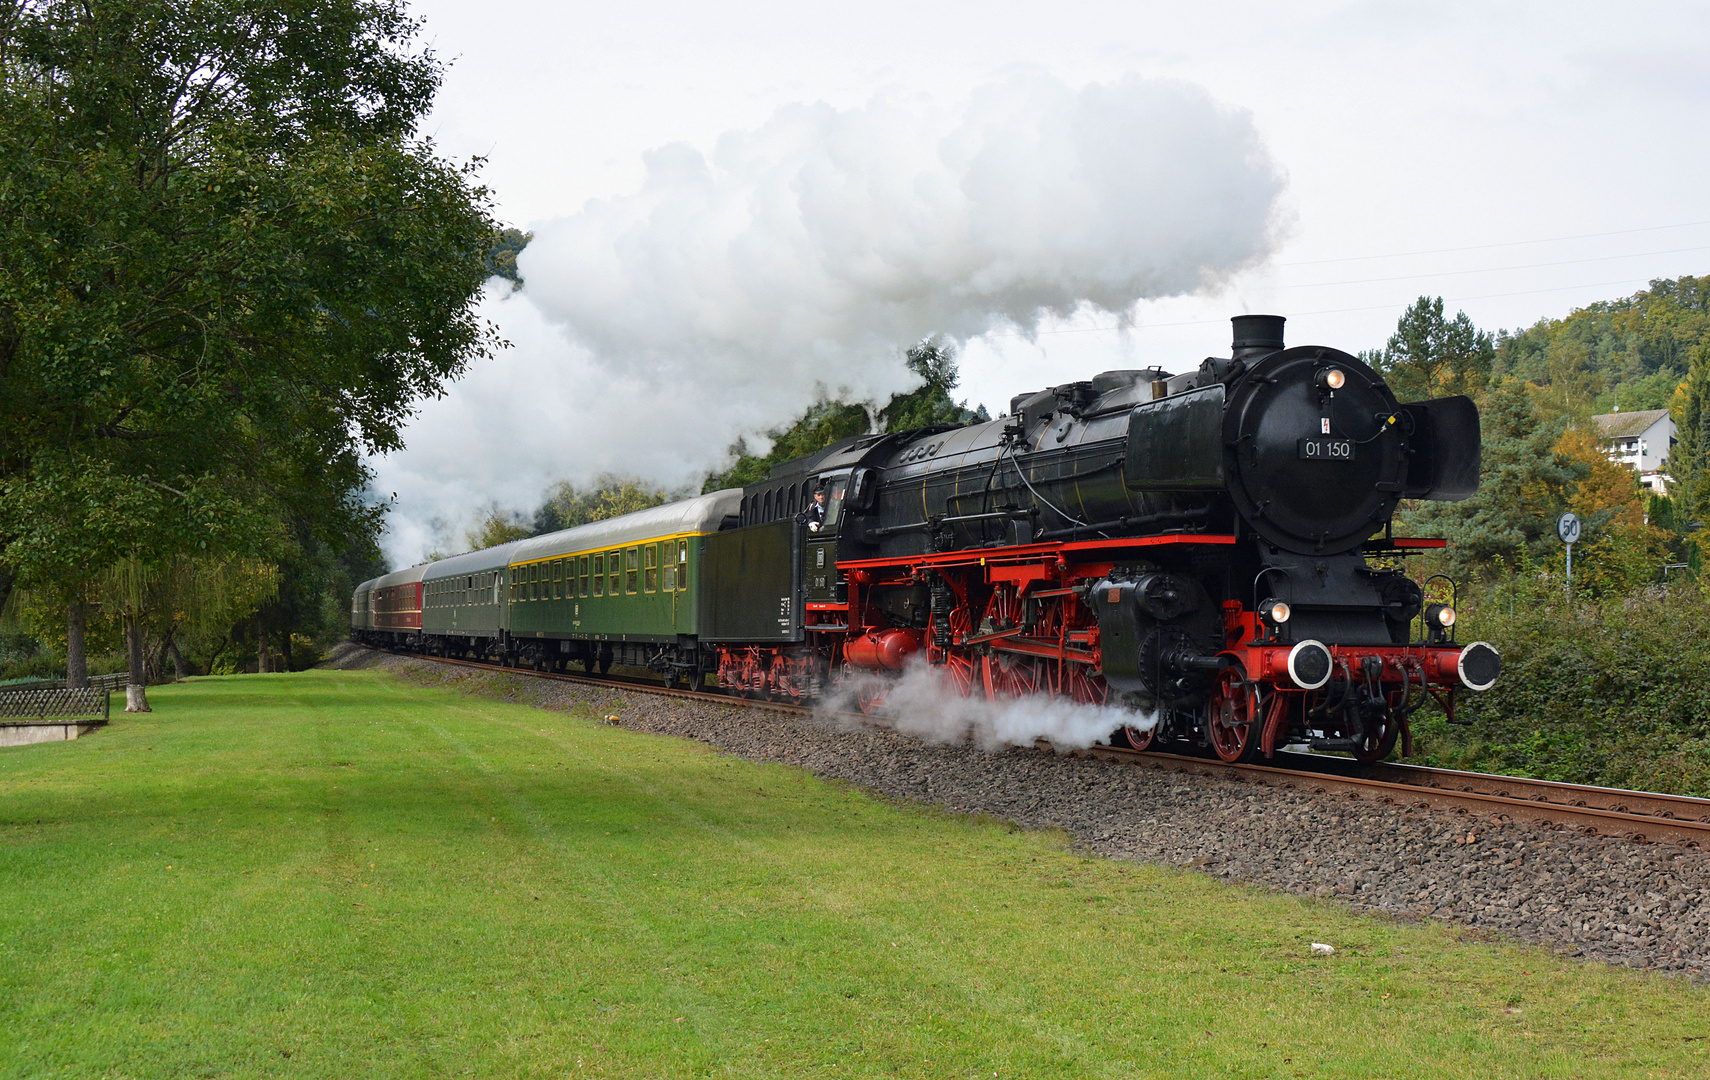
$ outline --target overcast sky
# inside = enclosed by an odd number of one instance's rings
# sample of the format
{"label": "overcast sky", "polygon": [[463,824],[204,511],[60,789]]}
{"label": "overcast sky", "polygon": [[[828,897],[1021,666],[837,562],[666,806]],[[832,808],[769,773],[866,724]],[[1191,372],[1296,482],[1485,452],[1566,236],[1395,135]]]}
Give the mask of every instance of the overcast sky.
{"label": "overcast sky", "polygon": [[483,155],[502,219],[537,234],[522,295],[491,294],[483,307],[515,346],[425,406],[403,452],[376,464],[380,491],[398,496],[387,551],[397,565],[449,544],[482,500],[528,509],[550,481],[618,470],[683,485],[716,463],[739,430],[787,422],[820,386],[881,395],[898,384],[895,355],[922,326],[963,337],[963,394],[999,413],[1013,394],[1119,367],[1189,368],[1228,347],[1228,315],[1259,310],[1289,316],[1288,339],[1356,350],[1381,346],[1409,301],[1440,294],[1484,328],[1513,328],[1644,287],[1649,279],[1710,270],[1710,20],[1702,3],[1253,4],[1109,3],[573,3],[417,1],[429,41],[453,66],[426,130],[448,156]]}

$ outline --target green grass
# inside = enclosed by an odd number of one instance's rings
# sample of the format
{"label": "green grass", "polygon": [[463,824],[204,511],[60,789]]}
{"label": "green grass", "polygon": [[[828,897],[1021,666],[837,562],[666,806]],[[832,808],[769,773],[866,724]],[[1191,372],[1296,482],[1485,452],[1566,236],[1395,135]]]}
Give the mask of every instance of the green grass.
{"label": "green grass", "polygon": [[[750,765],[692,743],[642,736],[580,716],[493,702],[366,672],[210,679],[150,692],[156,710],[72,743],[0,750],[0,1074],[7,1076],[859,1076],[1612,1077],[1701,1075],[1710,1069],[1704,1022],[1710,993],[1679,981],[1562,961],[1538,950],[1463,939],[1445,928],[1374,921],[1322,903],[1230,888],[1198,874],[1081,857],[1056,836],[884,802],[783,767]],[[1311,958],[1310,941],[1336,944],[1334,957]]]}

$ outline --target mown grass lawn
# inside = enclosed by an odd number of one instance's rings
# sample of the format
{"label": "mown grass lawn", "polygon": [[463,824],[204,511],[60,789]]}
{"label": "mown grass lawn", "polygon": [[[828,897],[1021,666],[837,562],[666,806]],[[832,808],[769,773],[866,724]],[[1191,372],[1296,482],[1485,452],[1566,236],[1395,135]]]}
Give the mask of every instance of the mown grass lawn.
{"label": "mown grass lawn", "polygon": [[[205,680],[150,693],[156,710],[72,743],[0,750],[0,1074],[7,1076],[586,1076],[1635,1077],[1710,1073],[1710,993],[1679,981],[1574,964],[1535,950],[1462,940],[1448,930],[1367,920],[1326,904],[1231,889],[1197,874],[1079,857],[1056,837],[884,802],[786,768],[747,764],[691,743],[638,735],[594,720],[419,688],[378,673],[312,673]],[[1336,944],[1334,957],[1312,958],[1310,941]]]}

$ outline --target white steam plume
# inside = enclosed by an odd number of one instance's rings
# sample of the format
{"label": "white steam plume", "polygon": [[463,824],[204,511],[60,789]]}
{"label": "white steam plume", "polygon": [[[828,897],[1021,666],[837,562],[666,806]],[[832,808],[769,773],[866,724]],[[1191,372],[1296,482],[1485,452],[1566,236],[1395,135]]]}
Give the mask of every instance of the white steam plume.
{"label": "white steam plume", "polygon": [[518,263],[527,286],[515,296],[493,295],[484,310],[517,347],[478,367],[442,402],[429,402],[406,436],[410,450],[379,466],[378,489],[400,495],[391,553],[407,560],[430,518],[456,519],[490,496],[527,509],[554,478],[582,482],[605,470],[631,473],[675,488],[718,465],[734,436],[788,423],[821,394],[879,402],[914,383],[902,363],[903,349],[931,333],[962,341],[1010,324],[1032,331],[1041,318],[1092,308],[1122,314],[1140,300],[1203,290],[1269,255],[1282,181],[1247,113],[1220,105],[1198,86],[1134,77],[1075,89],[1045,75],[1027,74],[981,88],[956,109],[936,110],[889,98],[846,110],[823,104],[787,106],[757,129],[726,133],[707,154],[679,143],[646,154],[646,180],[634,194],[590,201],[575,214],[538,224]]}
{"label": "white steam plume", "polygon": [[1032,746],[1041,738],[1063,751],[1109,743],[1111,734],[1124,726],[1143,732],[1153,730],[1157,715],[1036,695],[993,701],[981,696],[964,695],[941,668],[928,665],[916,655],[898,678],[859,674],[841,684],[821,709],[843,717],[860,715],[856,703],[862,694],[885,690],[883,700],[868,717],[870,721],[918,739],[940,743],[971,742],[988,752],[1007,746]]}
{"label": "white steam plume", "polygon": [[822,104],[786,106],[757,130],[726,133],[708,155],[681,143],[651,151],[643,188],[631,196],[591,201],[578,214],[541,224],[518,262],[533,302],[612,368],[784,396],[790,409],[819,383],[878,400],[901,385],[900,349],[934,332],[963,341],[1006,323],[1031,330],[1045,314],[1066,316],[1086,305],[1120,314],[1139,300],[1198,291],[1269,254],[1274,203],[1284,184],[1247,114],[1222,107],[1198,86],[1136,77],[1074,89],[1048,76],[1032,73],[980,89],[955,113],[921,112],[884,100],[846,111]]}

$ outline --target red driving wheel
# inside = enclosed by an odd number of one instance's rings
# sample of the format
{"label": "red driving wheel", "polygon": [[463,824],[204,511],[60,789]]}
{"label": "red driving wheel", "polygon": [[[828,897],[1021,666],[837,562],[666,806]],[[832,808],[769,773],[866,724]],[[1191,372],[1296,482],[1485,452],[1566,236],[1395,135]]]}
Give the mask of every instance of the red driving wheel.
{"label": "red driving wheel", "polygon": [[1260,740],[1253,691],[1244,678],[1244,672],[1236,665],[1219,672],[1210,694],[1208,732],[1210,745],[1219,758],[1226,762],[1234,763],[1251,759]]}

